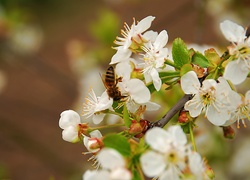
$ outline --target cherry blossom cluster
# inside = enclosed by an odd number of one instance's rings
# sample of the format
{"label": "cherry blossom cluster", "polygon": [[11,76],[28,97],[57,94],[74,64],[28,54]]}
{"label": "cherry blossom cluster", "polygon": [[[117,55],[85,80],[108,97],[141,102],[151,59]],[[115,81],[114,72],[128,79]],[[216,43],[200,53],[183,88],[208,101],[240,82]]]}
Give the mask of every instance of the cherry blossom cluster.
{"label": "cherry blossom cluster", "polygon": [[[247,81],[250,70],[250,39],[246,33],[246,29],[228,20],[220,24],[221,32],[230,43],[225,52],[221,55],[213,48],[209,48],[202,52],[187,46],[182,39],[177,38],[173,41],[171,50],[167,48],[168,38],[167,30],[163,30],[159,33],[149,29],[155,17],[149,16],[138,22],[134,21],[130,27],[125,23],[124,28],[121,32],[122,37],[117,37],[115,41],[117,51],[111,59],[110,66],[114,67],[104,74],[103,81],[106,88],[99,97],[91,88],[83,104],[83,123],[79,114],[72,110],[67,110],[61,113],[59,125],[63,130],[62,137],[67,142],[83,142],[87,150],[84,154],[93,154],[90,159],[94,162],[95,170],[87,170],[83,175],[84,180],[112,179],[137,180],[147,177],[151,178],[168,179],[213,179],[214,175],[207,161],[197,152],[193,131],[196,127],[195,123],[199,119],[206,119],[214,125],[222,128],[227,137],[232,137],[230,126],[237,121],[237,127],[240,127],[240,121],[246,127],[245,120],[250,120],[250,90],[243,95],[237,92],[237,85]],[[160,105],[152,101],[152,95],[172,88],[174,86],[179,86],[185,95],[180,101],[159,120],[155,119],[145,119],[145,112],[159,110]],[[107,114],[114,114],[121,119],[122,123],[96,127],[90,127],[90,121],[97,125],[101,123]],[[123,127],[120,133],[101,134],[100,129],[115,127]],[[178,122],[167,129],[163,128],[178,111],[179,115]]]}

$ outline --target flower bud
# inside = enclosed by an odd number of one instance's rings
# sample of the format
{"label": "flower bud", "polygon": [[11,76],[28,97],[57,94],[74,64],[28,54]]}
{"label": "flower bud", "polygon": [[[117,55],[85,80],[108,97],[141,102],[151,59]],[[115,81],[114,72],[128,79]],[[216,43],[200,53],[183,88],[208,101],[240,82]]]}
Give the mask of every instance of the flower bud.
{"label": "flower bud", "polygon": [[149,125],[149,121],[141,119],[138,123],[136,120],[132,120],[132,123],[128,132],[130,134],[135,136],[133,137],[140,138],[144,135],[147,130]]}
{"label": "flower bud", "polygon": [[181,111],[178,118],[178,123],[182,124],[186,124],[186,123],[190,122],[189,116],[187,111]]}
{"label": "flower bud", "polygon": [[101,139],[95,138],[89,138],[88,146],[88,150],[93,153],[97,152],[103,147],[103,143]]}
{"label": "flower bud", "polygon": [[134,135],[141,133],[143,129],[141,126],[140,122],[135,121],[137,120],[132,120],[132,124],[131,124],[129,129],[128,132],[129,134]]}
{"label": "flower bud", "polygon": [[235,133],[233,128],[230,126],[221,127],[223,128],[223,134],[225,138],[232,139],[235,137]]}
{"label": "flower bud", "polygon": [[206,175],[211,179],[214,179],[215,177],[215,175],[213,170],[206,162],[206,166],[205,169],[206,167],[205,171]]}
{"label": "flower bud", "polygon": [[102,135],[99,130],[95,130],[88,134],[92,137],[85,136],[84,134],[84,137],[83,142],[85,146],[88,150],[90,152],[94,154],[100,151],[101,149],[104,145],[102,139],[103,139]]}
{"label": "flower bud", "polygon": [[82,135],[89,136],[89,128],[88,123],[80,123],[82,124],[78,124],[78,137],[81,137]]}

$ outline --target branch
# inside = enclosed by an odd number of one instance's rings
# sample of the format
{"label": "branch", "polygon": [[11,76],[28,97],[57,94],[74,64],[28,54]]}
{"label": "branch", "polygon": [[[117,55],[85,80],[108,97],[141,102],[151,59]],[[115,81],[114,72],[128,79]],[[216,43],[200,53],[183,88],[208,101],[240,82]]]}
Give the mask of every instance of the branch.
{"label": "branch", "polygon": [[192,98],[192,95],[191,94],[187,95],[187,94],[183,96],[169,111],[159,120],[153,123],[151,123],[148,129],[150,129],[157,126],[158,127],[162,127],[162,128],[170,121],[173,116],[183,108],[186,102]]}

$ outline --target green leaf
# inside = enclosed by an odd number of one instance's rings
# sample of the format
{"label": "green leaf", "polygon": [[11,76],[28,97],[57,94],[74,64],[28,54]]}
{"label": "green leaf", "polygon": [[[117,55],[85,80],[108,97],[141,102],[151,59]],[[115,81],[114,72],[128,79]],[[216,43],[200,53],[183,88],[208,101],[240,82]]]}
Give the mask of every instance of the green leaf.
{"label": "green leaf", "polygon": [[175,65],[180,68],[185,64],[186,64],[190,63],[190,59],[189,52],[186,45],[182,39],[180,38],[176,38],[173,43],[172,50],[172,54]]}
{"label": "green leaf", "polygon": [[123,109],[123,119],[126,127],[130,127],[131,123],[130,116],[129,118],[129,113],[127,109],[126,104],[124,104]]}
{"label": "green leaf", "polygon": [[193,56],[192,57],[192,63],[193,63],[203,68],[207,68],[207,67],[211,66],[211,64],[207,58],[205,56],[198,52],[195,52]]}
{"label": "green leaf", "polygon": [[109,134],[104,137],[103,142],[106,148],[107,147],[112,148],[116,150],[121,154],[126,157],[130,156],[131,152],[130,144],[129,144],[128,140],[124,136],[117,134]]}
{"label": "green leaf", "polygon": [[208,60],[214,64],[216,64],[216,65],[220,63],[221,62],[221,58],[220,57],[214,48],[209,48],[211,49],[208,49],[204,52],[205,56]]}
{"label": "green leaf", "polygon": [[186,64],[184,65],[183,65],[181,69],[180,74],[182,76],[188,72],[193,70],[193,69],[191,64]]}

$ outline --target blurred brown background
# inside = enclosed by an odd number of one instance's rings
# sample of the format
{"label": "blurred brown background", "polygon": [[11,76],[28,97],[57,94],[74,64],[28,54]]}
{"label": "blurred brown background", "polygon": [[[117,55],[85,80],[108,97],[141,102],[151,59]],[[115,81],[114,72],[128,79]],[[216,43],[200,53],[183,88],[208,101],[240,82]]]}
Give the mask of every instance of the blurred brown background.
{"label": "blurred brown background", "polygon": [[[151,29],[159,32],[164,29],[168,30],[170,44],[176,37],[180,37],[186,42],[190,43],[219,45],[227,43],[219,31],[219,22],[226,18],[233,20],[240,24],[249,25],[250,2],[246,0],[234,1],[213,0],[209,1],[201,0],[181,0],[177,1],[165,0],[101,0],[97,1],[77,0],[0,0],[0,80],[1,84],[0,99],[0,179],[23,179],[27,180],[38,179],[81,179],[83,172],[92,164],[85,162],[88,157],[81,154],[85,149],[82,143],[72,144],[63,141],[61,137],[62,130],[58,127],[58,122],[61,112],[67,109],[73,109],[81,113],[81,104],[84,98],[83,93],[88,87],[84,85],[84,79],[89,78],[90,69],[97,66],[106,68],[109,61],[114,52],[111,47],[116,36],[120,36],[120,30],[126,21],[130,26],[134,16],[138,21],[149,15],[156,16]],[[95,76],[99,78],[98,69]]]}

